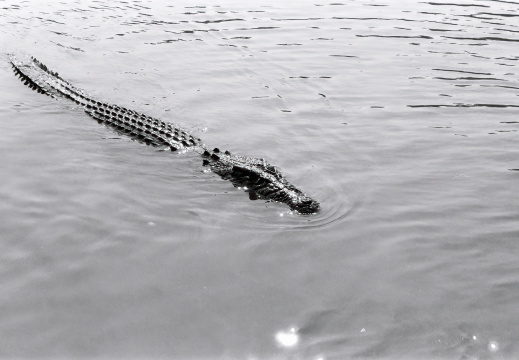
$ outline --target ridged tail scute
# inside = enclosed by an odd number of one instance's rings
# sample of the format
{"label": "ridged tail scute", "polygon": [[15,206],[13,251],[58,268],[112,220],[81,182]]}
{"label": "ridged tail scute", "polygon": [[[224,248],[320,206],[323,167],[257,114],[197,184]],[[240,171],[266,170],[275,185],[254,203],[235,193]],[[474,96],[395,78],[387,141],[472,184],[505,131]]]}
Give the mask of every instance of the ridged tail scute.
{"label": "ridged tail scute", "polygon": [[286,180],[279,170],[262,159],[251,158],[232,155],[227,151],[222,153],[216,147],[211,153],[203,147],[201,139],[195,137],[181,128],[168,123],[123,107],[106,103],[96,100],[81,90],[72,85],[35,58],[24,57],[23,61],[12,55],[8,55],[15,73],[30,88],[54,98],[66,98],[83,107],[86,113],[100,123],[111,127],[120,133],[125,134],[133,139],[153,146],[168,147],[173,151],[196,147],[203,150],[203,166],[210,166],[211,170],[224,179],[231,181],[235,187],[245,187],[251,199],[267,199],[287,204],[291,209],[301,214],[312,214],[317,212],[320,207],[319,203],[306,195]]}
{"label": "ridged tail scute", "polygon": [[320,207],[319,203],[305,194],[287,181],[278,169],[272,165],[261,159],[236,156],[227,151],[223,153],[216,147],[212,152],[206,150],[202,156],[205,158],[203,162],[203,166],[210,166],[211,170],[222,178],[231,181],[235,187],[243,187],[249,192],[249,196],[252,200],[257,199],[266,199],[276,201],[287,204],[291,209],[301,214],[312,214],[318,212]]}

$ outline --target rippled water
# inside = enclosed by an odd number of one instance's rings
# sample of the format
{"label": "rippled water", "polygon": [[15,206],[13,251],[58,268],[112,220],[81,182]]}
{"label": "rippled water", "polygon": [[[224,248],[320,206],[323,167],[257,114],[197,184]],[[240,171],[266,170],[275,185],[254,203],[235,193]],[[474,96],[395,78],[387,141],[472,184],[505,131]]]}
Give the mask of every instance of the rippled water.
{"label": "rippled water", "polygon": [[[61,358],[306,359],[511,359],[519,357],[519,242],[519,118],[519,1],[393,1],[385,0],[248,2],[220,0],[211,2],[167,1],[26,1],[0,0],[0,127],[0,217],[0,356]],[[291,182],[322,202],[322,212],[309,218],[290,214],[285,205],[248,200],[245,193],[202,169],[199,155],[164,153],[126,139],[101,126],[65,100],[56,101],[29,90],[14,77],[6,56],[9,51],[34,55],[72,83],[101,99],[180,124],[202,138],[206,144],[247,156],[263,157],[280,168]]]}

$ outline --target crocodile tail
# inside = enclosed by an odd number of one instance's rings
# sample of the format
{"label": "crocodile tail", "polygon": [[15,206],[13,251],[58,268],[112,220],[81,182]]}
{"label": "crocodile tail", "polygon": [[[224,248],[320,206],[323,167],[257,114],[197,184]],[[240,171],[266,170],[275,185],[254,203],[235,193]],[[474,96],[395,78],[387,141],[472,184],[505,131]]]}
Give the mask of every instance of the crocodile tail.
{"label": "crocodile tail", "polygon": [[45,65],[33,57],[25,56],[21,59],[9,53],[9,59],[16,75],[18,75],[23,82],[32,89],[55,98],[60,97],[68,98],[81,105],[85,106],[89,103],[88,98],[84,95],[83,91],[75,87],[60,77],[58,73],[52,71]]}
{"label": "crocodile tail", "polygon": [[25,66],[21,63],[17,61],[17,60],[13,55],[9,55],[9,60],[12,66],[15,73],[21,80],[26,85],[30,88],[40,93],[48,95],[54,97],[47,86],[39,81],[36,81],[37,77],[31,76],[31,69]]}
{"label": "crocodile tail", "polygon": [[61,97],[71,100],[84,108],[86,113],[99,122],[113,128],[118,132],[127,135],[135,140],[154,146],[169,147],[174,151],[201,145],[201,140],[195,137],[186,131],[169,123],[151,117],[123,107],[98,101],[68,82],[35,58],[26,56],[21,60],[12,54],[8,56],[15,72],[28,87],[55,98]]}

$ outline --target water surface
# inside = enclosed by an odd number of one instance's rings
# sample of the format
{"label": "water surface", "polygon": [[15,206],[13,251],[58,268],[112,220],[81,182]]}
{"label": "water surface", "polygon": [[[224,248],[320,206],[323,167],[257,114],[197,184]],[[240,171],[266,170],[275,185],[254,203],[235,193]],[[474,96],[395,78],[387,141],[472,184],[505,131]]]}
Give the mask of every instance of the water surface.
{"label": "water surface", "polygon": [[[517,260],[519,232],[518,59],[518,1],[393,1],[383,0],[248,2],[221,0],[211,2],[165,1],[18,1],[0,0],[0,99],[0,169],[3,180],[0,189],[0,357],[65,358],[290,359],[513,359],[519,355],[519,266]],[[30,53],[92,96],[182,125],[212,146],[245,156],[262,157],[279,167],[291,182],[321,202],[323,211],[307,218],[290,213],[284,204],[249,201],[245,193],[213,174],[204,172],[198,154],[161,152],[125,138],[96,123],[73,104],[36,94],[14,77],[6,56],[8,52]]]}

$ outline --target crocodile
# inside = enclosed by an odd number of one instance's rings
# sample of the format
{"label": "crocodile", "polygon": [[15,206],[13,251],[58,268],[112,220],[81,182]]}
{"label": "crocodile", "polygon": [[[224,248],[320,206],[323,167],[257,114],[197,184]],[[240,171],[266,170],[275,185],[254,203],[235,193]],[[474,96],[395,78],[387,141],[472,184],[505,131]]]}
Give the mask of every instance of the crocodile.
{"label": "crocodile", "polygon": [[282,174],[278,168],[268,163],[264,159],[260,159],[234,155],[227,151],[222,152],[217,147],[210,151],[201,140],[180,127],[124,107],[99,101],[88,95],[82,90],[71,84],[34,57],[25,57],[21,60],[12,54],[8,54],[9,60],[17,76],[30,88],[53,98],[67,98],[83,108],[86,113],[100,123],[141,143],[174,151],[181,151],[192,149],[200,153],[203,159],[202,164],[223,179],[228,180],[236,187],[244,189],[248,193],[251,200],[262,199],[286,204],[293,211],[299,214],[306,215],[313,214],[319,211],[320,204],[290,183]]}

